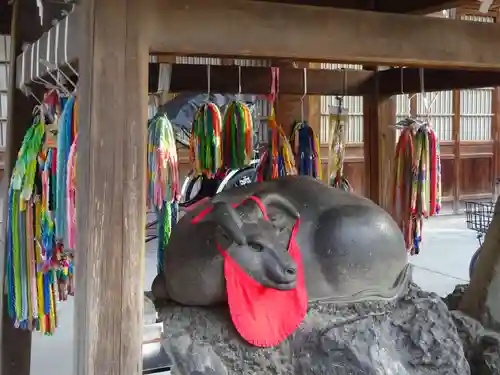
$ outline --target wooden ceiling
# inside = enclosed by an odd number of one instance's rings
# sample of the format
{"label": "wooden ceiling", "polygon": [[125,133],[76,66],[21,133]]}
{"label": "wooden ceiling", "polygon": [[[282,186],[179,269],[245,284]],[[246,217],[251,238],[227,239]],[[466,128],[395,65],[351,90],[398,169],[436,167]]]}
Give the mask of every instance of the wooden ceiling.
{"label": "wooden ceiling", "polygon": [[3,34],[9,34],[10,29],[10,25],[11,11],[12,13],[11,6],[7,3],[9,3],[8,0],[0,0],[0,35]]}
{"label": "wooden ceiling", "polygon": [[[44,8],[44,30],[47,30],[51,27],[53,18],[61,19],[63,15],[62,11],[66,10],[67,11],[71,9],[71,5],[64,2],[64,0],[42,0]],[[20,1],[21,3],[34,2],[36,0],[0,0],[0,35],[6,34],[10,34],[11,22],[12,7],[11,3],[14,1]],[[23,12],[28,11],[33,11],[37,12],[36,16],[38,20],[38,11],[36,7],[29,6],[21,8]]]}

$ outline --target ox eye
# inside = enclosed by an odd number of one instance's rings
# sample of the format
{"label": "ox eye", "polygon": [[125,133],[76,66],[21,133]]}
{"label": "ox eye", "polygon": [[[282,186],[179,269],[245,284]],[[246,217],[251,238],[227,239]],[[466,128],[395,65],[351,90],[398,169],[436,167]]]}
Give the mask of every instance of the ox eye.
{"label": "ox eye", "polygon": [[263,250],[263,246],[257,243],[252,243],[248,245],[256,252],[262,252]]}

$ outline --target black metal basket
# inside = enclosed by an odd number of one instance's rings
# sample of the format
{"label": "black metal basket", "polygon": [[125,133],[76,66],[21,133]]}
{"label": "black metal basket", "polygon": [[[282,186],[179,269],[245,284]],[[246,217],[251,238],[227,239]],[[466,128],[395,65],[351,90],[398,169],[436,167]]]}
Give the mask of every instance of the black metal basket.
{"label": "black metal basket", "polygon": [[494,202],[486,202],[466,201],[465,204],[466,222],[467,228],[475,231],[479,234],[485,234],[487,231],[493,217],[494,207]]}

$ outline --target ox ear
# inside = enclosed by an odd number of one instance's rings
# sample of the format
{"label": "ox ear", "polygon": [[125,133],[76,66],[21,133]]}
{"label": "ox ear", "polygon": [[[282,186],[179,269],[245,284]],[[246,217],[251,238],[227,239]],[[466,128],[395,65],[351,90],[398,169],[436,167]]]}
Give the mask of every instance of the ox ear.
{"label": "ox ear", "polygon": [[215,203],[212,211],[210,217],[211,220],[219,225],[233,241],[239,245],[243,245],[247,244],[246,236],[242,229],[243,225],[242,221],[235,209],[229,204],[225,202],[219,202]]}

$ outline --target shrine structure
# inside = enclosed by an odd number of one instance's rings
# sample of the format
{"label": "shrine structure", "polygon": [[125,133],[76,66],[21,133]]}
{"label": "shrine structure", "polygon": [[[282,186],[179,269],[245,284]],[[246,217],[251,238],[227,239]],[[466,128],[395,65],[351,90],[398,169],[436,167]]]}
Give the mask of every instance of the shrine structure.
{"label": "shrine structure", "polygon": [[[300,97],[305,91],[302,68],[307,67],[307,94],[311,96],[326,95],[363,95],[364,102],[365,195],[384,208],[389,207],[388,184],[396,136],[393,128],[394,108],[390,97],[402,93],[416,93],[422,90],[420,68],[425,68],[425,91],[500,86],[500,26],[424,16],[431,13],[464,5],[479,7],[479,2],[458,0],[290,0],[286,1],[216,0],[92,0],[68,3],[45,1],[41,26],[36,2],[31,0],[0,0],[0,33],[9,33],[12,38],[9,116],[5,175],[10,175],[16,155],[31,118],[33,99],[18,88],[30,87],[35,94],[41,87],[40,78],[57,69],[78,72],[79,119],[78,192],[78,231],[76,275],[78,289],[75,306],[75,375],[106,374],[142,374],[143,286],[145,225],[145,198],[148,92],[155,91],[159,72],[158,63],[150,63],[149,56],[209,56],[246,59],[255,58],[268,59],[281,68],[277,116],[284,125],[298,116]],[[30,375],[30,333],[14,329],[4,310],[2,329],[2,375]],[[207,91],[207,66],[172,64],[170,91]],[[267,95],[272,82],[271,69],[262,67],[241,68],[241,92]],[[215,92],[237,92],[239,68],[233,66],[213,66],[211,70],[211,90]],[[365,70],[347,72],[348,80],[344,88],[344,72],[319,69],[314,63],[331,62],[361,64]],[[494,160],[496,176],[500,176],[500,160]],[[500,148],[500,137],[496,134],[493,147]],[[2,252],[0,267],[3,276],[5,257]]]}

